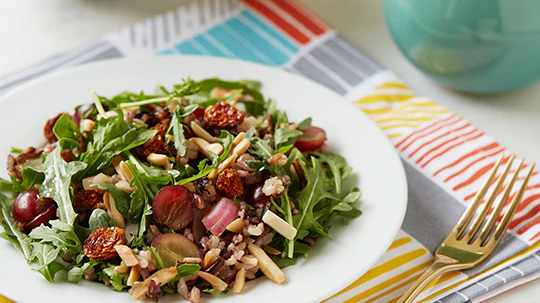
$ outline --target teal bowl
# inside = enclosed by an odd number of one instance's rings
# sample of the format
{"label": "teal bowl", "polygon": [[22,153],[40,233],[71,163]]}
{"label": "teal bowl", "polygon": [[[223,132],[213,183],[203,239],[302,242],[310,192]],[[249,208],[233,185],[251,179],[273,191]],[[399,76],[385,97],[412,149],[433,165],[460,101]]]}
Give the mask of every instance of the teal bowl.
{"label": "teal bowl", "polygon": [[480,93],[489,93],[513,90],[534,83],[540,76],[540,0],[383,0],[386,20],[391,34],[400,50],[410,62],[443,85],[462,91]]}

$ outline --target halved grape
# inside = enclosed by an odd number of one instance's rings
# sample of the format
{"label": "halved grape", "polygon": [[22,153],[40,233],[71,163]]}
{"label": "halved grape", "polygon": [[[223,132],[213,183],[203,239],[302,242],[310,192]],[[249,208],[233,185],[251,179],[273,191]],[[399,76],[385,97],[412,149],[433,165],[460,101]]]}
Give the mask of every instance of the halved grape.
{"label": "halved grape", "polygon": [[151,242],[151,246],[156,248],[161,259],[165,267],[175,266],[177,261],[182,261],[186,257],[199,257],[200,255],[197,245],[186,237],[180,234],[172,233],[167,233],[159,236]]}
{"label": "halved grape", "polygon": [[322,129],[314,126],[310,126],[304,130],[304,134],[298,137],[297,138],[294,145],[296,147],[302,152],[313,151],[320,149],[326,140],[327,139],[325,131]]}
{"label": "halved grape", "polygon": [[42,199],[38,190],[36,189],[32,189],[23,192],[17,197],[12,208],[12,216],[21,226],[25,226],[24,230],[29,232],[32,229],[42,224],[46,224],[52,219],[56,218],[56,205],[53,199],[47,198]]}
{"label": "halved grape", "polygon": [[187,226],[193,219],[195,215],[195,200],[193,194],[185,187],[181,185],[171,185],[161,188],[155,197],[152,206],[154,219],[160,224],[165,226],[173,230],[179,230]]}

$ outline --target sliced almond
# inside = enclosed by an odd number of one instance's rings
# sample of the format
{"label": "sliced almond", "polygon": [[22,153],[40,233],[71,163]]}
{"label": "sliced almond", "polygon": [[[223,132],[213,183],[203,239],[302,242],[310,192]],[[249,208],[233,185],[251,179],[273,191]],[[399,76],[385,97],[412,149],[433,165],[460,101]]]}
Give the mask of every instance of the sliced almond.
{"label": "sliced almond", "polygon": [[259,236],[263,233],[264,229],[264,224],[262,223],[257,224],[259,225],[250,225],[247,230],[249,234],[255,236]]}
{"label": "sliced almond", "polygon": [[133,178],[133,175],[129,169],[129,168],[125,162],[123,161],[121,156],[117,156],[113,158],[112,164],[120,178],[121,179],[130,183]]}
{"label": "sliced almond", "polygon": [[232,290],[233,293],[238,294],[242,293],[245,285],[245,270],[246,269],[242,268],[237,272]]}
{"label": "sliced almond", "polygon": [[284,272],[277,266],[259,246],[252,244],[248,244],[248,249],[251,254],[256,257],[259,262],[258,263],[262,272],[272,281],[277,284],[282,284],[286,279]]}
{"label": "sliced almond", "polygon": [[210,283],[215,291],[219,293],[228,287],[228,284],[216,276],[202,271],[198,271],[197,273],[199,277]]}
{"label": "sliced almond", "polygon": [[136,288],[132,295],[132,300],[140,300],[144,299],[148,291],[148,287],[152,279],[156,278],[159,285],[163,285],[173,280],[177,276],[177,271],[176,267],[168,267],[170,268],[165,268],[158,271],[147,278]]}
{"label": "sliced almond", "polygon": [[112,184],[113,180],[111,176],[106,175],[102,173],[99,174],[91,177],[84,178],[82,181],[83,188],[86,190],[94,189],[99,190],[99,188],[97,187],[93,187],[92,185],[100,183],[107,183]]}
{"label": "sliced almond", "polygon": [[207,131],[194,121],[192,121],[190,125],[193,132],[199,137],[205,140],[210,143],[216,143],[217,141],[214,137],[207,132]]}
{"label": "sliced almond", "polygon": [[268,209],[263,216],[262,220],[271,227],[277,232],[282,235],[286,238],[290,240],[294,239],[297,233],[297,229],[277,215]]}
{"label": "sliced almond", "polygon": [[131,187],[129,183],[128,182],[123,180],[119,180],[116,184],[117,187],[121,190],[128,193],[132,193],[135,189],[136,188]]}
{"label": "sliced almond", "polygon": [[219,257],[221,250],[216,248],[210,250],[205,254],[203,264],[203,268],[205,269],[212,265]]}
{"label": "sliced almond", "polygon": [[204,261],[200,258],[196,257],[185,257],[182,259],[182,263],[195,264],[199,264],[203,262]]}
{"label": "sliced almond", "polygon": [[250,141],[247,139],[242,139],[239,144],[235,146],[232,152],[232,154],[234,154],[237,156],[239,156],[243,154],[249,149],[250,145]]}
{"label": "sliced almond", "polygon": [[231,155],[218,165],[218,168],[214,169],[213,171],[209,173],[208,178],[211,180],[213,180],[217,178],[217,176],[221,173],[232,164],[236,160],[237,156],[236,154],[233,154]]}
{"label": "sliced almond", "polygon": [[168,163],[169,165],[169,160],[167,156],[163,154],[151,153],[147,156],[147,158],[148,162],[159,166],[166,166]]}
{"label": "sliced almond", "polygon": [[226,229],[232,232],[236,233],[240,233],[246,225],[244,220],[240,218],[237,218],[237,219],[233,221],[228,225],[227,225]]}
{"label": "sliced almond", "polygon": [[129,286],[133,286],[135,282],[139,280],[140,276],[140,272],[139,267],[132,267],[129,274],[128,279],[126,284]]}
{"label": "sliced almond", "polygon": [[109,216],[116,222],[116,226],[120,227],[121,228],[125,228],[126,224],[126,222],[124,218],[118,211],[116,207],[114,199],[110,193],[106,192],[103,197],[103,200],[106,207],[108,211]]}
{"label": "sliced almond", "polygon": [[82,122],[81,129],[83,132],[91,132],[95,126],[96,123],[92,120],[88,119],[84,119]]}
{"label": "sliced almond", "polygon": [[125,245],[115,245],[114,248],[126,266],[130,267],[137,266],[140,264],[135,254],[131,248]]}

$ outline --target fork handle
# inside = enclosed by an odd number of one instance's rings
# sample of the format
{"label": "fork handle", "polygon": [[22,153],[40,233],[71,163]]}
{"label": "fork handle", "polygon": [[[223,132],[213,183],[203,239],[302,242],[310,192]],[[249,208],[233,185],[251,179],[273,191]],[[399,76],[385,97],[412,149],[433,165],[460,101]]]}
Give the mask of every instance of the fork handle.
{"label": "fork handle", "polygon": [[418,295],[424,288],[436,278],[441,275],[451,271],[460,270],[456,266],[456,264],[451,264],[438,261],[435,261],[422,275],[400,298],[396,303],[412,303]]}

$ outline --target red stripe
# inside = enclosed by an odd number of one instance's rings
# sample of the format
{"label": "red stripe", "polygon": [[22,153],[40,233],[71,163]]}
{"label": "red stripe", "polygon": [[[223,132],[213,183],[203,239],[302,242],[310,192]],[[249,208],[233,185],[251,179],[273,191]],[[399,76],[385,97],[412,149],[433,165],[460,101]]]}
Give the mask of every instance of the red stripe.
{"label": "red stripe", "polygon": [[450,134],[453,132],[456,132],[462,130],[471,125],[472,124],[468,123],[456,129],[452,130],[452,129],[427,142],[426,142],[419,147],[409,155],[409,158],[411,158],[418,152],[423,148],[428,145]]}
{"label": "red stripe", "polygon": [[518,230],[517,234],[521,235],[528,231],[529,229],[533,227],[539,223],[540,223],[540,215],[533,220],[528,223]]}
{"label": "red stripe", "polygon": [[527,198],[520,203],[517,209],[517,212],[519,212],[526,208],[528,206],[532,203],[536,201],[538,199],[540,199],[540,194],[536,194],[532,195]]}
{"label": "red stripe", "polygon": [[445,122],[456,116],[454,115],[453,114],[448,117],[441,120],[439,120],[430,125],[426,127],[412,132],[395,146],[397,150],[397,148],[398,148],[409,139],[413,136],[417,134],[421,133],[430,129],[441,123]]}
{"label": "red stripe", "polygon": [[499,146],[501,146],[496,142],[494,142],[490,144],[477,150],[475,150],[463,156],[454,162],[440,169],[436,172],[435,172],[433,176],[435,176],[445,170],[453,167],[457,165],[467,159],[473,156],[482,152],[488,151]]}
{"label": "red stripe", "polygon": [[447,145],[448,144],[453,142],[457,140],[472,134],[478,131],[477,129],[474,129],[464,134],[457,136],[445,141],[429,150],[416,161],[417,165],[418,164],[421,162],[428,156],[432,153]]}
{"label": "red stripe", "polygon": [[[485,134],[481,132],[481,133],[478,134],[470,138],[459,142],[455,144],[448,147],[448,148],[437,154],[428,160],[428,161],[421,165],[422,169],[434,160],[448,152],[456,147],[460,146],[468,142],[479,138],[483,136]],[[474,130],[472,133],[478,130]],[[465,135],[469,135],[469,132],[468,134]],[[419,162],[418,160],[417,164]]]}
{"label": "red stripe", "polygon": [[540,236],[540,232],[538,232],[538,233],[534,235],[534,236],[529,239],[529,241],[531,241],[535,239],[539,236]]}
{"label": "red stripe", "polygon": [[453,174],[444,180],[444,182],[447,182],[463,173],[475,164],[487,158],[492,157],[499,154],[504,152],[504,149],[500,149],[492,153],[485,155],[484,156],[477,159],[470,163],[462,169],[459,171]]}
{"label": "red stripe", "polygon": [[[494,166],[496,162],[493,162],[481,168],[470,177],[470,178],[459,184],[454,187],[453,190],[456,191],[467,186],[471,184],[477,180],[487,172],[491,170]],[[505,160],[509,158],[508,156]]]}
{"label": "red stripe", "polygon": [[[540,209],[540,204],[532,208],[528,213],[523,216],[519,218],[515,219],[510,223],[509,228],[512,229],[514,228],[526,220],[531,218],[537,214]],[[532,201],[540,198],[540,194],[538,195],[534,195],[528,198]]]}
{"label": "red stripe", "polygon": [[262,3],[256,0],[240,0],[242,1],[257,11],[271,21],[275,25],[281,29],[289,35],[300,44],[306,44],[310,41],[309,37],[308,37],[272,10]]}
{"label": "red stripe", "polygon": [[275,4],[293,17],[308,29],[314,34],[318,36],[322,34],[326,31],[308,17],[305,12],[302,11],[298,8],[292,5],[290,2],[282,0],[272,0]]}
{"label": "red stripe", "polygon": [[462,121],[462,118],[457,119],[459,120],[452,121],[447,124],[443,125],[441,125],[438,127],[424,134],[420,135],[414,139],[401,149],[402,152],[406,150],[407,149],[418,140],[422,138],[426,137],[446,127],[452,126],[453,125]]}

